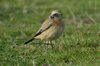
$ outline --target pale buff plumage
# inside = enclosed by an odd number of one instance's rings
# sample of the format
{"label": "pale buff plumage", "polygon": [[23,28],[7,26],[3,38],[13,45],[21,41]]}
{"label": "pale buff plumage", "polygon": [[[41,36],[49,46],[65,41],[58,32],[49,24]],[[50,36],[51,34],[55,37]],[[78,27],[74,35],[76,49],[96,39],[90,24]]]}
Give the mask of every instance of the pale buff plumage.
{"label": "pale buff plumage", "polygon": [[26,44],[35,39],[38,39],[51,41],[56,39],[60,37],[62,34],[64,30],[64,25],[62,13],[57,10],[53,10],[55,11],[52,11],[50,16],[46,19],[39,30],[33,38],[26,42],[24,43]]}

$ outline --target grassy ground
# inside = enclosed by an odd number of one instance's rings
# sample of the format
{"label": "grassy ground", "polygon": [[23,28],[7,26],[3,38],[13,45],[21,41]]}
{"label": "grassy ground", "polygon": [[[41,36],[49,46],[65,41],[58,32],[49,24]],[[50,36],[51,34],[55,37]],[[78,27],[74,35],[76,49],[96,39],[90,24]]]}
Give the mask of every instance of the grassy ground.
{"label": "grassy ground", "polygon": [[[0,0],[0,66],[99,66],[100,64],[100,17],[100,1],[98,0],[55,0]],[[24,42],[32,37],[35,33],[40,27],[42,21],[47,18],[51,11],[55,9],[58,9],[62,11],[64,13],[66,26],[65,29],[64,35],[57,40],[54,42],[56,42],[54,46],[55,46],[53,50],[48,46],[44,44],[41,43],[44,43],[40,41],[40,45],[35,43],[36,41],[33,42],[28,45],[24,45]]]}

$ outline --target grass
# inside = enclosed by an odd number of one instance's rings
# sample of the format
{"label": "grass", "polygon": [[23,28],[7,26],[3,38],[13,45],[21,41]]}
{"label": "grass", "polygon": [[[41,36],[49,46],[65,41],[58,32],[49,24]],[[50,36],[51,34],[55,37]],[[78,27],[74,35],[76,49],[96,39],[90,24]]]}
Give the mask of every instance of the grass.
{"label": "grass", "polygon": [[[100,64],[100,21],[99,17],[100,11],[100,1],[98,0],[86,0],[88,1],[82,0],[59,0],[57,1],[51,0],[10,0],[0,0],[0,66],[49,66],[47,65],[54,66],[99,66]],[[38,44],[34,43],[37,41],[34,41],[28,45],[24,45],[24,42],[32,37],[40,27],[42,21],[47,18],[51,11],[55,9],[58,9],[62,11],[64,13],[65,19],[65,23],[66,25],[64,35],[55,41],[54,48],[53,50],[48,46],[44,44],[41,44],[44,42],[40,41],[39,40],[40,44]]]}

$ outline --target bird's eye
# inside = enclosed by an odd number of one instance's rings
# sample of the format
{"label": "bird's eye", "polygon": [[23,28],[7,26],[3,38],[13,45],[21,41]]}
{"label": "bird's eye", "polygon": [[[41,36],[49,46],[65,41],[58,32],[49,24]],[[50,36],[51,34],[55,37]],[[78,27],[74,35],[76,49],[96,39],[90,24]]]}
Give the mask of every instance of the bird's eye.
{"label": "bird's eye", "polygon": [[59,17],[59,14],[55,14],[52,16]]}

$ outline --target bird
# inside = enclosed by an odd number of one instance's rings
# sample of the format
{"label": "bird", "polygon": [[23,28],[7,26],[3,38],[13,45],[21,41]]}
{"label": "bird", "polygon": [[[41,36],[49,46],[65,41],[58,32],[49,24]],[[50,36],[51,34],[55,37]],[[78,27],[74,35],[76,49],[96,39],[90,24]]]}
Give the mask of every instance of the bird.
{"label": "bird", "polygon": [[63,18],[64,18],[62,13],[58,10],[53,10],[50,15],[43,23],[41,26],[41,27],[31,39],[25,42],[25,44],[27,44],[32,41],[36,39],[44,40],[49,41],[49,43],[53,44],[52,43],[52,41],[57,39],[63,34],[64,30],[64,23]]}

